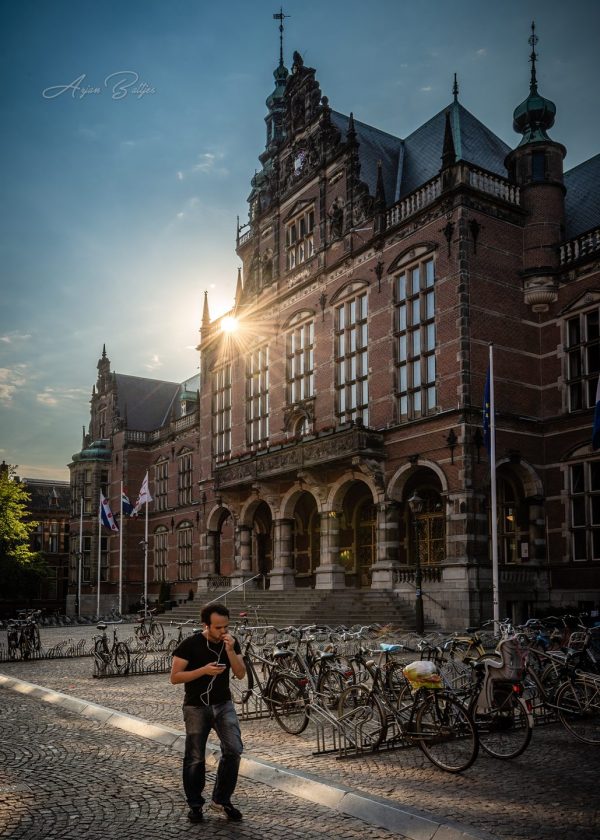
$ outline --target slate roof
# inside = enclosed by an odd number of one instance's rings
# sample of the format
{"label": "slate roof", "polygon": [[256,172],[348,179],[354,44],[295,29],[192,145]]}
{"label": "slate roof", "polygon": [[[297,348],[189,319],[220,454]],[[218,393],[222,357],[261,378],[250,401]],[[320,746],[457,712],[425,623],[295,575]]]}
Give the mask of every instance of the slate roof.
{"label": "slate roof", "polygon": [[566,230],[566,240],[571,239],[589,230],[600,226],[600,153],[568,171],[564,175],[564,182],[567,189],[565,200]]}
{"label": "slate roof", "polygon": [[[508,175],[503,161],[512,149],[458,102],[454,101],[404,139],[399,138],[356,120],[355,124],[361,165],[361,178],[367,185],[371,194],[375,193],[378,160],[382,161],[384,184],[387,205],[391,206],[406,195],[412,192],[432,178],[440,171],[445,127],[445,115],[448,110],[451,115],[451,122],[457,158],[481,167],[503,177]],[[349,117],[332,110],[332,122],[341,132],[344,140],[348,129]]]}
{"label": "slate roof", "polygon": [[70,485],[68,481],[58,481],[30,478],[23,478],[22,480],[26,487],[31,499],[27,506],[29,510],[36,511],[43,511],[53,508],[60,512],[69,511],[70,507]]}
{"label": "slate roof", "polygon": [[114,373],[117,389],[118,411],[120,416],[127,419],[127,429],[139,431],[151,431],[161,428],[170,418],[174,404],[177,418],[180,412],[179,402],[177,398],[181,387],[180,383],[157,380],[123,374]]}

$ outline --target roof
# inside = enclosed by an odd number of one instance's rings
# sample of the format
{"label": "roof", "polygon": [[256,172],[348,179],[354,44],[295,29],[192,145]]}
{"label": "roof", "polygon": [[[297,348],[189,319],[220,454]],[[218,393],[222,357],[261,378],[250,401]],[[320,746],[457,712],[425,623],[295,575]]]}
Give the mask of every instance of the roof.
{"label": "roof", "polygon": [[157,380],[115,373],[117,389],[118,412],[120,416],[126,420],[127,429],[139,431],[152,431],[160,428],[169,420],[174,405],[178,417],[180,409],[177,398],[181,387],[180,383]]}
{"label": "roof", "polygon": [[[444,137],[446,113],[450,112],[455,149],[458,158],[504,177],[508,175],[504,162],[511,148],[458,102],[452,102],[403,140],[357,120],[354,124],[359,144],[359,157],[361,164],[360,178],[367,184],[370,193],[374,196],[377,178],[377,162],[381,161],[387,206],[392,206],[401,198],[417,189],[440,172]],[[332,110],[332,121],[345,138],[350,118]]]}
{"label": "roof", "polygon": [[589,230],[600,226],[600,153],[568,171],[564,175],[564,183],[567,189],[565,200],[566,239],[571,239]]}
{"label": "roof", "polygon": [[70,485],[68,481],[58,481],[30,478],[23,478],[22,481],[26,487],[31,499],[28,508],[33,511],[53,508],[63,511],[69,511],[70,507]]}

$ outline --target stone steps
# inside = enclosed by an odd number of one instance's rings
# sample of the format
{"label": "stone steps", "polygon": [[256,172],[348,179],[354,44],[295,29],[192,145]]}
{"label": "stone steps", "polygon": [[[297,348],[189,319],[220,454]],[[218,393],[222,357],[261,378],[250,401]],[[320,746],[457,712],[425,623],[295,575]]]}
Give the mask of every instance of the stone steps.
{"label": "stone steps", "polygon": [[[234,619],[243,611],[247,612],[251,621],[254,614],[252,606],[260,605],[259,615],[270,624],[280,627],[292,625],[296,626],[308,624],[346,625],[393,624],[406,631],[414,630],[414,610],[391,592],[380,590],[349,590],[291,590],[274,592],[258,590],[249,590],[245,597],[241,592],[227,593],[212,592],[205,600],[219,599],[225,603]],[[204,602],[197,599],[174,608],[165,614],[162,620],[184,621],[190,618],[198,620],[200,610]]]}

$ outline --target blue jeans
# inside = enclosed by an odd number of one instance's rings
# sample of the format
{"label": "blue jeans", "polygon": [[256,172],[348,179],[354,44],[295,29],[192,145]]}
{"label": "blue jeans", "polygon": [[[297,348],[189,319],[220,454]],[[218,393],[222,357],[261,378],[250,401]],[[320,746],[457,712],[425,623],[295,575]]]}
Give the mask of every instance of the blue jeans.
{"label": "blue jeans", "polygon": [[205,801],[202,795],[205,784],[205,753],[207,738],[212,727],[220,739],[221,753],[212,798],[217,804],[228,804],[236,786],[240,760],[243,748],[237,715],[232,700],[224,703],[206,706],[183,705],[183,711],[186,733],[185,751],[183,762],[183,787],[189,807],[202,807]]}

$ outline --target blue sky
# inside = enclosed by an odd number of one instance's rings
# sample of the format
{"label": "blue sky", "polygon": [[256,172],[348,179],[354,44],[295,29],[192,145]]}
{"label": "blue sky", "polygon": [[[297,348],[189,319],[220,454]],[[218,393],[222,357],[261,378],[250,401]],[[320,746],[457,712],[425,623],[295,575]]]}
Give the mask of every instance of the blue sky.
{"label": "blue sky", "polygon": [[[89,422],[89,398],[103,342],[116,371],[180,382],[197,371],[196,345],[204,289],[208,291],[212,316],[231,307],[239,261],[234,252],[237,214],[246,221],[248,187],[265,140],[264,117],[278,55],[277,4],[261,0],[218,3],[196,0],[63,1],[22,0],[0,4],[1,117],[0,162],[2,224],[0,230],[0,458],[18,465],[21,476],[67,479],[66,465],[81,445],[81,428]],[[453,72],[458,72],[461,102],[512,147],[520,139],[512,130],[512,112],[528,93],[529,22],[537,20],[539,90],[557,104],[557,119],[550,136],[568,146],[567,169],[600,152],[600,109],[598,104],[600,5],[597,1],[443,0],[288,0],[284,52],[287,67],[296,49],[313,68],[332,107],[403,138],[450,102]]]}

